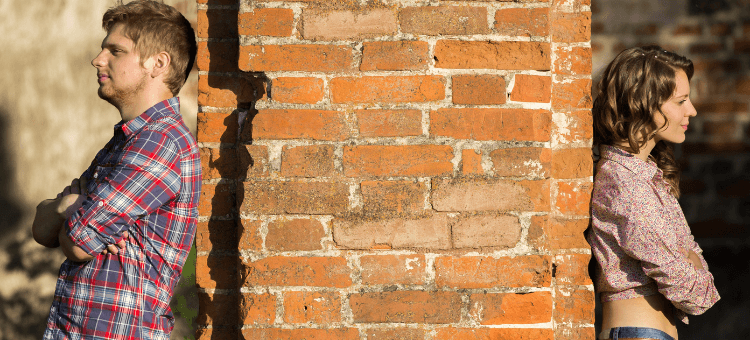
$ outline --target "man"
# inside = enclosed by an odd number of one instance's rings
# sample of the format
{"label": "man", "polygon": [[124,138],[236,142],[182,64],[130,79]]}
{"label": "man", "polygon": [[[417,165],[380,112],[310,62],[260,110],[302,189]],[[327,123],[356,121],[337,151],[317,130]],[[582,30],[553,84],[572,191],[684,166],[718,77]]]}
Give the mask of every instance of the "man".
{"label": "man", "polygon": [[67,258],[61,267],[44,339],[168,339],[174,324],[169,302],[194,238],[201,181],[199,152],[195,141],[179,114],[179,100],[175,97],[184,83],[194,61],[196,48],[194,32],[185,18],[172,7],[152,1],[138,0],[111,8],[103,16],[103,26],[107,33],[100,52],[92,62],[97,71],[99,96],[117,108],[123,120],[114,126],[114,136],[97,155],[87,170],[54,198],[39,203],[32,230],[35,240],[46,247],[61,247]]}

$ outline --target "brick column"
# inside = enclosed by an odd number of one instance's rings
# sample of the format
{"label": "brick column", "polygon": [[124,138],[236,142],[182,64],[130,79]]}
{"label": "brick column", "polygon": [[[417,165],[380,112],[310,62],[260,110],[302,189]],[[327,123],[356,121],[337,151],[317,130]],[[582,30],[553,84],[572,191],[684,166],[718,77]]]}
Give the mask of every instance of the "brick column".
{"label": "brick column", "polygon": [[199,233],[197,278],[201,300],[198,339],[471,339],[475,338],[560,339],[593,338],[593,292],[586,271],[590,251],[581,234],[587,223],[591,172],[590,84],[591,62],[588,3],[464,1],[432,6],[412,1],[259,1],[199,0],[200,82],[198,138],[202,146],[205,184]]}

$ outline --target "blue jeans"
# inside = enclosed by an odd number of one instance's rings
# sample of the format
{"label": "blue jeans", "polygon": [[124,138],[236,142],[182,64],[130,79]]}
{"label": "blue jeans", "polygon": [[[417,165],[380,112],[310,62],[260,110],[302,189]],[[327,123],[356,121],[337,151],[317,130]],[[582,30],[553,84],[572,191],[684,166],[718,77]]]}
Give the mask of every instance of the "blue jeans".
{"label": "blue jeans", "polygon": [[674,338],[662,331],[657,329],[642,327],[616,327],[610,329],[609,335],[609,339],[616,340],[620,338],[643,338],[661,340],[674,340]]}

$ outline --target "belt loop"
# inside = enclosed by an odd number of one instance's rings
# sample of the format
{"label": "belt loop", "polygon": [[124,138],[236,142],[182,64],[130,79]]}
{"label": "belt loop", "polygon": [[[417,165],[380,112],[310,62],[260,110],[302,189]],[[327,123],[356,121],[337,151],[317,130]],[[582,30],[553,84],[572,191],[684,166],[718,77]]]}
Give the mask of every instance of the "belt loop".
{"label": "belt loop", "polygon": [[619,338],[619,327],[614,327],[616,328],[612,328],[610,332],[610,338],[613,340],[618,340]]}

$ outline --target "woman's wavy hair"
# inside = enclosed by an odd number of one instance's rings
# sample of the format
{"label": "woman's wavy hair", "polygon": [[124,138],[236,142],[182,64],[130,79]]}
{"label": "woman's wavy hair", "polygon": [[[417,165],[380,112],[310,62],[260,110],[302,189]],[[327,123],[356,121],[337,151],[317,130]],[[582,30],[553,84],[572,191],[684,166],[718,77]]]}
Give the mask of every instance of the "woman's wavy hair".
{"label": "woman's wavy hair", "polygon": [[[676,85],[676,70],[683,70],[689,80],[693,77],[694,69],[692,61],[680,55],[667,51],[656,45],[626,49],[616,56],[603,73],[596,89],[592,112],[594,127],[594,145],[613,145],[631,153],[637,153],[658,131],[666,126],[668,120],[660,107],[673,95]],[[670,191],[675,197],[679,197],[679,185],[680,171],[674,156],[672,145],[664,141],[659,141],[649,155],[657,165],[670,187]],[[657,113],[663,116],[665,124],[657,126],[654,117]]]}

